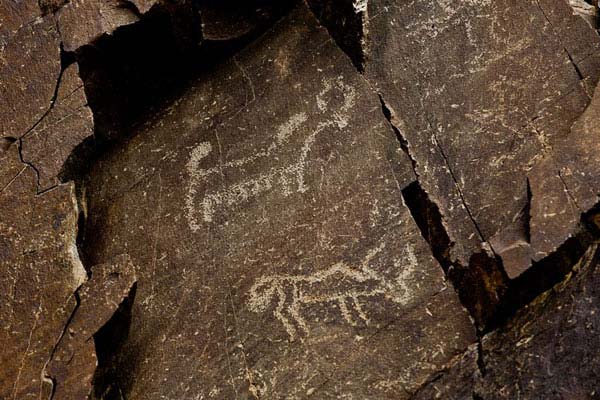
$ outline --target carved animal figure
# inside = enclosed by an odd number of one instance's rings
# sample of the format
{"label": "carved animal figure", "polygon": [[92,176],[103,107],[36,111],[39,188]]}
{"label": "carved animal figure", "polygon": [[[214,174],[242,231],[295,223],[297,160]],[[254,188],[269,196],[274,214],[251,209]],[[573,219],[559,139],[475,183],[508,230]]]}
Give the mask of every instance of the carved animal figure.
{"label": "carved animal figure", "polygon": [[265,312],[275,303],[273,314],[283,325],[292,340],[297,337],[298,329],[309,334],[308,324],[302,314],[302,307],[314,304],[328,304],[336,306],[344,320],[355,327],[359,322],[352,315],[356,314],[366,325],[370,321],[361,306],[361,300],[381,295],[396,303],[405,304],[410,300],[410,289],[408,282],[416,270],[417,260],[411,247],[407,245],[405,249],[405,258],[409,263],[403,267],[398,259],[394,263],[400,274],[394,279],[390,280],[372,268],[370,264],[374,257],[384,249],[385,245],[383,244],[368,252],[357,269],[342,262],[336,263],[327,268],[308,275],[272,275],[259,278],[250,289],[248,307],[255,312]]}
{"label": "carved animal figure", "polygon": [[[285,197],[295,193],[304,193],[309,189],[305,181],[305,174],[312,149],[319,136],[331,129],[343,130],[348,124],[349,112],[353,105],[356,97],[355,89],[345,84],[341,80],[332,82],[324,81],[322,92],[315,98],[319,113],[328,115],[327,120],[319,123],[313,131],[307,134],[303,130],[308,119],[307,112],[301,112],[291,116],[289,120],[279,126],[273,136],[273,142],[253,154],[243,158],[229,161],[210,168],[200,168],[202,160],[210,154],[212,147],[211,142],[202,142],[192,150],[187,166],[190,179],[185,206],[189,226],[192,231],[197,231],[206,223],[210,223],[218,210],[247,202],[266,192],[278,189]],[[298,145],[298,157],[287,164],[276,166],[242,181],[230,184],[226,188],[212,192],[198,193],[198,190],[207,178],[230,168],[239,168],[253,164],[264,158],[274,158],[282,147],[290,145],[289,141],[300,132],[304,137]],[[335,89],[343,95],[343,103],[333,110],[329,110],[329,105],[324,101],[325,94]],[[198,199],[201,193],[203,198]],[[199,219],[197,213],[201,214]]]}

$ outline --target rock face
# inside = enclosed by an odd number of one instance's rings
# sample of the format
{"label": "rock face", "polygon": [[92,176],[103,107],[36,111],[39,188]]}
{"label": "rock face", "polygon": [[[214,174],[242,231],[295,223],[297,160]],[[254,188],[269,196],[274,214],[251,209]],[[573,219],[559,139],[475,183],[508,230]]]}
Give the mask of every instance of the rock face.
{"label": "rock face", "polygon": [[486,371],[485,380],[479,384],[478,391],[484,393],[486,399],[510,399],[520,396],[524,398],[587,398],[592,399],[598,396],[598,382],[600,378],[597,368],[600,362],[597,350],[599,320],[597,311],[600,300],[598,289],[600,274],[598,268],[599,256],[596,244],[585,255],[575,269],[573,274],[565,281],[520,312],[508,326],[486,337],[483,342],[483,357]]}
{"label": "rock face", "polygon": [[58,177],[65,161],[77,145],[93,134],[93,115],[87,104],[87,99],[84,92],[83,84],[79,76],[77,64],[71,64],[62,73],[54,102],[48,113],[33,129],[21,137],[23,161],[33,166],[37,172],[40,189],[47,189],[59,183]]}
{"label": "rock face", "polygon": [[86,279],[86,274],[78,258],[75,244],[77,224],[77,207],[72,184],[61,185],[41,196],[36,196],[36,176],[34,170],[20,162],[15,144],[2,154],[0,205],[2,217],[0,224],[0,251],[2,268],[0,314],[0,341],[2,345],[0,377],[0,397],[5,398],[24,399],[39,398],[42,393],[50,393],[52,385],[46,374],[45,367],[51,357],[56,341],[60,338],[63,328],[77,304],[72,292]]}
{"label": "rock face", "polygon": [[121,371],[136,371],[135,375],[122,373],[118,385],[129,397],[300,398],[311,395],[324,399],[352,395],[380,398],[407,398],[430,374],[474,340],[474,329],[402,201],[401,188],[415,179],[409,160],[396,144],[393,130],[383,115],[378,98],[305,7],[300,7],[257,42],[218,68],[218,72],[200,80],[165,111],[155,116],[123,149],[98,162],[85,186],[91,214],[86,235],[94,238],[85,255],[92,264],[126,251],[141,269],[127,345],[114,361]]}
{"label": "rock face", "polygon": [[[79,258],[76,242],[78,219],[78,207],[73,183],[60,184],[39,195],[37,191],[37,175],[35,170],[20,160],[17,145],[14,143],[0,154],[0,211],[3,217],[0,223],[0,263],[2,270],[0,281],[0,341],[2,348],[0,355],[0,398],[29,399],[43,398],[80,399],[87,398],[96,366],[95,351],[92,336],[110,316],[124,296],[118,289],[128,292],[133,282],[124,260],[117,260],[112,270],[104,271],[100,266],[93,269],[94,278],[86,283],[87,274]],[[123,277],[114,277],[118,271]]]}
{"label": "rock face", "polygon": [[92,278],[83,284],[78,292],[78,308],[66,326],[66,330],[56,345],[52,358],[46,368],[48,375],[55,383],[53,390],[53,397],[64,399],[81,399],[88,398],[92,388],[92,379],[95,373],[97,362],[93,336],[111,317],[119,305],[130,293],[136,281],[134,267],[127,255],[116,256],[109,264],[97,265],[92,268]]}
{"label": "rock face", "polygon": [[289,8],[289,2],[271,2],[263,0],[203,0],[198,3],[198,12],[200,16],[201,24],[202,39],[208,41],[221,41],[236,40],[248,35],[264,26],[270,25],[277,16],[282,14],[285,10]]}
{"label": "rock face", "polygon": [[[67,158],[75,147],[92,134],[93,121],[76,64],[69,63],[65,57],[61,60],[61,43],[55,12],[63,5],[58,2],[3,2],[0,6],[0,145],[0,272],[0,398],[13,399],[55,398],[70,399],[87,398],[96,366],[95,351],[92,336],[110,316],[122,298],[109,290],[110,278],[105,282],[100,274],[87,284],[87,273],[79,258],[76,241],[80,214],[73,182],[61,183],[58,176]],[[102,293],[107,304],[100,303],[100,299],[87,300],[80,305],[86,316],[77,313],[82,298],[94,289]],[[90,333],[82,344],[80,337],[73,339],[72,334]]]}
{"label": "rock face", "polygon": [[[587,106],[598,78],[600,56],[598,34],[563,1],[465,1],[455,5],[425,1],[397,4],[393,0],[369,1],[369,42],[365,76],[380,92],[393,117],[394,123],[406,141],[422,187],[439,209],[452,245],[447,252],[448,262],[478,276],[478,280],[487,282],[487,292],[474,299],[466,299],[478,322],[485,325],[512,280],[555,251],[566,238],[574,235],[580,214],[561,209],[551,213],[543,210],[566,206],[569,202],[564,196],[558,201],[539,189],[546,183],[537,174],[538,164],[552,153],[555,144],[569,134],[571,126]],[[479,266],[481,257],[499,273],[487,271]],[[565,212],[575,217],[567,226],[563,221]]]}
{"label": "rock face", "polygon": [[582,17],[589,23],[592,28],[596,29],[598,26],[598,12],[597,1],[595,5],[593,1],[588,2],[584,0],[569,0],[569,3],[573,9],[576,14]]}
{"label": "rock face", "polygon": [[0,2],[0,399],[339,399],[593,399],[598,397],[597,318],[598,208],[600,38],[596,32],[597,6],[582,0],[511,0],[487,1],[310,0],[305,2],[181,0],[25,0]]}
{"label": "rock face", "polygon": [[137,13],[124,5],[119,1],[74,0],[70,2],[60,11],[58,21],[64,48],[67,51],[74,51],[83,46],[97,39],[104,34],[111,34],[119,27],[137,22],[139,19]]}
{"label": "rock face", "polygon": [[2,137],[19,138],[33,128],[50,107],[61,70],[60,53],[60,42],[53,15],[40,18],[41,13],[35,0],[18,2],[4,2],[0,7],[0,47],[2,54],[0,58],[0,108],[2,112],[0,119],[0,133]]}
{"label": "rock face", "polygon": [[329,31],[332,36],[340,48],[349,56],[356,67],[359,71],[363,71],[368,51],[367,47],[368,25],[369,21],[368,14],[367,0],[311,0],[307,2],[317,17]]}
{"label": "rock face", "polygon": [[504,327],[484,337],[481,345],[482,361],[484,373],[483,378],[476,363],[476,352],[472,349],[456,360],[432,382],[424,386],[415,398],[420,399],[441,398],[464,399],[480,398],[487,399],[541,398],[556,399],[595,399],[598,395],[597,383],[600,378],[597,367],[599,363],[597,349],[599,322],[597,310],[600,303],[598,288],[600,254],[598,250],[598,244],[594,244],[586,252],[567,279],[541,296],[521,311]]}

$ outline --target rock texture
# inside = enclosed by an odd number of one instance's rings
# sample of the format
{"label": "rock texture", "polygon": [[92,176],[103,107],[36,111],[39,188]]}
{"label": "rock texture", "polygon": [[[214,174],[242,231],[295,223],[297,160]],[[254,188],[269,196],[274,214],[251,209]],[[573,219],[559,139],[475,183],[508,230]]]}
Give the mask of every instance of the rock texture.
{"label": "rock texture", "polygon": [[349,56],[358,70],[363,72],[368,52],[368,41],[367,43],[369,17],[368,16],[368,1],[364,0],[311,0],[307,2],[317,17],[329,31],[332,36],[340,48]]}
{"label": "rock texture", "polygon": [[300,7],[262,38],[208,76],[194,83],[182,97],[154,118],[123,148],[98,162],[85,186],[91,212],[85,236],[97,238],[86,249],[86,258],[96,263],[124,251],[141,267],[128,342],[114,360],[121,372],[118,385],[128,397],[287,398],[336,398],[353,395],[381,398],[407,398],[429,375],[475,339],[473,327],[402,201],[401,187],[415,179],[408,157],[396,146],[393,130],[382,114],[379,99],[305,7]]}
{"label": "rock texture", "polygon": [[[439,209],[452,245],[447,252],[448,262],[487,283],[487,293],[476,299],[466,299],[478,322],[484,326],[504,296],[507,286],[535,263],[553,253],[566,237],[575,234],[573,224],[566,226],[561,220],[563,213],[543,213],[554,200],[537,191],[542,183],[536,174],[536,166],[553,151],[554,144],[569,134],[571,126],[587,106],[598,78],[600,56],[598,34],[563,1],[465,1],[455,5],[425,1],[404,3],[382,0],[369,2],[369,42],[365,76],[380,92],[414,161],[420,184]],[[561,232],[552,232],[539,224],[561,225]],[[481,258],[488,265],[496,265],[491,272],[481,267]],[[552,235],[561,235],[560,239],[552,242]],[[560,203],[563,207],[569,202],[562,198]],[[468,292],[472,282],[464,288]]]}
{"label": "rock texture", "polygon": [[0,342],[2,346],[0,376],[0,397],[10,399],[33,399],[51,391],[52,384],[46,373],[46,367],[51,357],[55,345],[76,305],[74,291],[86,278],[86,273],[78,257],[75,243],[77,228],[77,207],[72,184],[61,185],[41,196],[36,196],[37,181],[35,171],[20,162],[17,147],[14,143],[9,149],[2,154],[0,205],[2,219],[0,223],[0,249],[2,272],[0,283],[2,298],[0,302]]}
{"label": "rock texture", "polygon": [[282,14],[285,10],[289,8],[289,2],[271,2],[263,0],[204,0],[199,2],[198,7],[201,23],[202,40],[211,41],[223,41],[239,39],[258,30],[262,27],[270,25],[276,17]]}
{"label": "rock texture", "polygon": [[596,244],[588,251],[570,276],[561,284],[539,298],[516,316],[506,327],[490,335],[483,340],[483,361],[485,365],[486,374],[477,391],[482,392],[486,399],[539,398],[571,398],[594,399],[599,395],[597,382],[600,378],[596,367],[599,363],[597,350],[599,322],[597,311],[600,300],[598,295],[599,259]]}
{"label": "rock texture", "polygon": [[564,281],[539,297],[510,320],[506,326],[484,337],[481,346],[483,376],[475,362],[477,358],[475,349],[468,350],[430,383],[424,386],[415,398],[490,399],[538,398],[557,399],[594,399],[598,397],[598,382],[600,378],[598,372],[597,333],[599,321],[597,312],[600,299],[598,295],[599,261],[598,244],[593,244]]}
{"label": "rock texture", "polygon": [[133,3],[123,2],[117,0],[113,1],[75,0],[70,2],[60,10],[58,20],[63,46],[66,51],[74,51],[82,46],[94,41],[104,34],[112,34],[117,28],[137,22],[139,19],[138,14],[139,12]]}
{"label": "rock texture", "polygon": [[[80,214],[73,182],[61,183],[57,177],[72,150],[84,139],[92,134],[93,121],[76,64],[69,63],[61,51],[61,43],[55,12],[63,4],[24,2],[3,2],[0,6],[0,134],[0,241],[0,294],[0,345],[0,398],[13,399],[54,398],[85,398],[96,366],[93,341],[87,341],[83,347],[73,347],[73,343],[65,340],[72,334],[66,331],[79,305],[79,288],[87,279],[87,274],[80,260],[76,243]],[[85,318],[75,318],[78,330],[93,332],[100,327],[110,310],[101,310],[97,301],[98,309],[90,310],[84,303]],[[98,287],[112,307],[117,305],[121,299]],[[71,364],[71,357],[65,358],[72,350],[74,359],[84,361]],[[91,379],[79,381],[80,373],[86,373]]]}
{"label": "rock texture", "polygon": [[415,1],[384,0],[228,1],[196,0],[25,0],[0,3],[0,399],[338,399],[596,399],[598,395],[596,267],[599,261],[598,167],[600,40],[597,30],[597,3],[583,0]]}
{"label": "rock texture", "polygon": [[92,268],[92,277],[84,283],[77,293],[78,307],[66,326],[63,334],[54,349],[53,356],[46,369],[48,375],[55,384],[52,395],[56,399],[81,399],[88,398],[92,390],[92,379],[95,373],[97,362],[93,336],[111,317],[119,305],[130,293],[136,281],[134,267],[127,255],[116,256],[109,264],[97,265]]}
{"label": "rock texture", "polygon": [[0,7],[0,47],[2,54],[0,58],[0,108],[2,112],[0,119],[0,133],[2,137],[20,138],[35,126],[51,106],[61,69],[60,54],[60,42],[54,17],[48,16],[41,18],[41,13],[35,0],[18,2],[4,2]]}
{"label": "rock texture", "polygon": [[94,126],[92,113],[87,104],[87,99],[84,92],[83,83],[79,77],[78,64],[71,64],[62,73],[54,102],[48,113],[44,117],[33,129],[21,137],[21,152],[23,160],[34,168],[37,172],[39,185],[41,190],[47,189],[52,186],[58,184],[58,176],[62,169],[64,163],[75,147],[85,139],[92,135]]}
{"label": "rock texture", "polygon": [[592,28],[596,29],[598,26],[598,11],[597,2],[592,1],[578,0],[569,0],[569,3],[573,9],[575,13],[579,15],[585,19],[589,23]]}

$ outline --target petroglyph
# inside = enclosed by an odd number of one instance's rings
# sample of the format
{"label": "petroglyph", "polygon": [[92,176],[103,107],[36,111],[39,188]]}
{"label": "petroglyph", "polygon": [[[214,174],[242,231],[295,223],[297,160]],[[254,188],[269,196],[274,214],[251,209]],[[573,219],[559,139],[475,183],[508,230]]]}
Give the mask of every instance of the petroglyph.
{"label": "petroglyph", "polygon": [[385,244],[381,244],[367,253],[357,268],[342,262],[336,263],[325,269],[306,275],[273,275],[260,277],[249,290],[248,299],[248,306],[251,311],[258,313],[266,312],[274,302],[273,315],[281,322],[293,342],[298,337],[299,331],[309,335],[308,323],[302,313],[303,306],[318,305],[329,305],[337,307],[343,319],[352,326],[357,326],[361,323],[369,325],[370,320],[361,306],[361,300],[382,296],[388,300],[401,305],[408,304],[412,296],[411,283],[417,270],[418,262],[412,247],[407,244],[402,258],[393,260],[394,270],[400,271],[394,279],[389,279],[372,265],[375,257],[385,249]]}
{"label": "petroglyph", "polygon": [[[228,169],[235,169],[250,165],[266,158],[278,159],[277,155],[284,145],[288,145],[295,134],[303,135],[302,129],[308,122],[307,112],[300,112],[293,115],[284,123],[278,126],[270,144],[251,155],[243,158],[229,161],[210,168],[201,168],[202,161],[214,150],[210,142],[202,142],[192,150],[186,167],[190,177],[190,181],[185,202],[185,210],[189,226],[192,231],[198,231],[204,223],[212,223],[217,209],[221,207],[229,207],[242,204],[266,192],[277,189],[286,197],[296,193],[304,193],[309,189],[305,181],[305,173],[309,154],[318,136],[330,128],[342,130],[347,127],[351,109],[355,105],[356,89],[343,83],[342,78],[323,81],[323,90],[316,96],[317,114],[324,116],[325,121],[318,123],[315,129],[304,138],[298,150],[299,157],[288,165],[274,166],[268,171],[252,176],[241,182],[231,184],[225,188],[211,193],[205,193],[202,199],[198,202],[199,188],[208,178],[216,174],[221,174]],[[324,97],[333,90],[339,92],[343,99],[333,111]]]}

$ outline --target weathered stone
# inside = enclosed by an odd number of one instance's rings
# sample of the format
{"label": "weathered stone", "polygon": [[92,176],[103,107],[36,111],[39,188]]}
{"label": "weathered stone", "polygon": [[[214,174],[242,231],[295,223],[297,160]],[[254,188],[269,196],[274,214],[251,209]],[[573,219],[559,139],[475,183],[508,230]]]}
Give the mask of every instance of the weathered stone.
{"label": "weathered stone", "polygon": [[58,20],[63,47],[67,51],[74,51],[82,46],[90,43],[97,39],[104,34],[112,34],[114,30],[122,26],[134,23],[139,20],[139,13],[126,6],[120,0],[73,0],[60,9]]}
{"label": "weathered stone", "polygon": [[65,161],[76,146],[93,133],[93,115],[87,105],[87,101],[77,64],[72,64],[62,73],[56,99],[51,109],[35,128],[22,138],[22,146],[21,153],[24,161],[34,166],[38,174],[40,189],[46,189],[59,183],[58,175]]}
{"label": "weathered stone", "polygon": [[595,399],[600,394],[598,390],[600,358],[597,349],[600,344],[598,332],[600,325],[598,310],[600,306],[599,286],[600,278],[598,247],[593,245],[567,280],[545,294],[521,311],[508,325],[484,338],[483,343],[483,358],[486,374],[479,383],[476,391],[485,399],[581,399]]}
{"label": "weathered stone", "polygon": [[364,68],[365,59],[367,52],[366,48],[367,44],[366,38],[368,31],[367,0],[308,0],[307,2],[317,17],[328,30],[340,48],[350,57],[357,68],[362,71]]}
{"label": "weathered stone", "polygon": [[111,317],[121,302],[130,292],[136,280],[134,268],[128,256],[124,255],[115,258],[111,263],[92,267],[92,278],[85,282],[78,291],[79,299],[79,305],[72,318],[66,327],[63,335],[58,342],[52,358],[45,370],[55,384],[52,396],[57,399],[87,399],[91,391],[93,377],[96,369],[97,361],[93,336]]}
{"label": "weathered stone", "polygon": [[598,138],[600,131],[600,120],[598,112],[600,111],[600,89],[597,89],[591,103],[579,120],[574,123],[570,132],[557,139],[544,159],[539,162],[530,173],[532,195],[531,228],[532,226],[531,244],[536,253],[534,257],[539,259],[555,251],[561,244],[574,235],[581,219],[581,215],[592,209],[597,203],[600,184],[600,174],[597,167],[600,160]]}
{"label": "weathered stone", "polygon": [[64,5],[68,3],[68,0],[39,0],[38,3],[43,15],[54,13],[55,13]]}
{"label": "weathered stone", "polygon": [[17,142],[10,140],[3,140],[0,152],[0,193],[5,189],[21,174],[27,169],[27,166],[20,162],[19,161]]}
{"label": "weathered stone", "polygon": [[[106,0],[25,0],[0,3],[0,312],[0,398],[87,399],[95,379],[94,398],[392,398],[397,399],[596,398],[599,360],[596,354],[597,265],[600,260],[596,243],[586,251],[598,229],[598,145],[600,93],[589,102],[600,75],[599,37],[594,29],[596,8],[578,0],[518,0],[448,2],[371,0],[312,0],[308,2],[334,38],[317,26],[304,3],[256,42],[224,63],[214,61],[246,43],[288,10],[289,4],[271,1]],[[574,273],[476,345],[472,323],[444,278],[443,267],[481,328],[500,322],[562,276],[585,253]],[[58,177],[69,159],[66,178],[77,176],[88,153],[73,150],[96,129],[99,139],[86,141],[84,149],[109,150],[78,184],[82,213],[78,210],[73,183],[60,184]],[[87,225],[78,242],[91,266],[89,282],[77,254],[77,223]],[[96,128],[79,77],[80,66],[97,122]],[[352,58],[354,69],[337,45]],[[131,289],[139,275],[139,290]]]}
{"label": "weathered stone", "polygon": [[272,22],[290,7],[289,2],[281,1],[247,0],[204,0],[199,3],[198,7],[201,18],[202,30],[202,38],[205,40],[215,41],[232,40],[240,38],[260,30]]}
{"label": "weathered stone", "polygon": [[[369,40],[365,76],[381,93],[395,120],[395,124],[407,142],[423,189],[439,208],[452,245],[449,249],[449,261],[460,268],[474,268],[473,256],[488,258],[483,264],[494,265],[497,256],[506,265],[502,273],[509,273],[508,277],[498,280],[481,274],[492,308],[469,305],[479,323],[484,324],[491,317],[511,278],[517,277],[539,258],[540,250],[530,247],[528,232],[536,234],[522,215],[528,207],[535,213],[536,205],[529,205],[527,174],[544,157],[555,141],[568,134],[571,125],[583,112],[589,101],[589,88],[597,82],[600,63],[600,42],[595,31],[573,12],[565,1],[467,1],[454,4],[420,1],[399,4],[385,0],[369,1]],[[532,182],[533,202],[537,195]]]}
{"label": "weathered stone", "polygon": [[59,11],[59,21],[64,50],[73,51],[96,40],[104,34],[112,34],[117,28],[137,22],[155,6],[167,11],[171,15],[173,28],[178,31],[176,37],[183,41],[192,41],[201,32],[202,39],[215,41],[234,40],[265,28],[291,6],[285,2],[255,0],[251,1],[216,1],[208,0],[199,2],[197,5],[188,0],[112,0],[108,1],[88,0],[73,0]]}
{"label": "weathered stone", "polygon": [[156,0],[129,0],[130,3],[134,5],[138,13],[144,14],[148,12],[158,1]]}
{"label": "weathered stone", "polygon": [[19,138],[34,126],[50,108],[60,72],[60,51],[58,34],[55,28],[55,19],[51,16],[40,18],[40,11],[35,1],[12,2],[8,0],[0,5],[0,75],[0,137]]}
{"label": "weathered stone", "polygon": [[25,1],[13,2],[8,2],[8,1],[0,3],[0,15],[2,23],[0,26],[0,32],[5,40],[7,36],[9,37],[18,32],[22,28],[35,24],[41,15],[40,9],[36,0],[23,0]]}
{"label": "weathered stone", "polygon": [[0,271],[0,355],[0,398],[35,399],[50,391],[51,381],[46,379],[45,370],[54,348],[75,305],[74,292],[87,276],[79,260],[75,243],[78,215],[72,184],[61,185],[40,196],[36,195],[37,184],[35,171],[19,161],[16,143],[1,155],[0,174],[3,185],[0,192]]}
{"label": "weathered stone", "polygon": [[410,400],[450,399],[455,400],[478,400],[474,395],[474,390],[475,384],[481,377],[481,373],[478,366],[478,355],[477,344],[470,346],[465,353],[454,358],[443,370],[431,377],[429,381],[424,385],[419,390]]}
{"label": "weathered stone", "polygon": [[86,260],[99,264],[119,253],[129,253],[137,268],[138,284],[127,341],[109,364],[118,369],[116,385],[126,398],[305,398],[336,398],[354,395],[367,398],[406,398],[474,340],[474,328],[402,201],[401,189],[416,179],[409,160],[400,148],[382,112],[378,97],[303,5],[248,48],[197,81],[176,101],[150,119],[125,146],[99,159],[84,185],[90,211],[84,240]]}
{"label": "weathered stone", "polygon": [[583,18],[595,29],[598,27],[598,8],[597,4],[591,4],[584,0],[568,0],[575,13]]}
{"label": "weathered stone", "polygon": [[600,281],[600,255],[597,244],[593,244],[587,251],[564,281],[540,296],[514,316],[505,326],[483,338],[480,363],[484,374],[479,371],[475,349],[471,349],[446,370],[421,389],[415,399],[498,399],[596,399],[599,394],[598,390],[600,358],[598,354],[600,321],[598,310],[600,303],[599,285]]}

